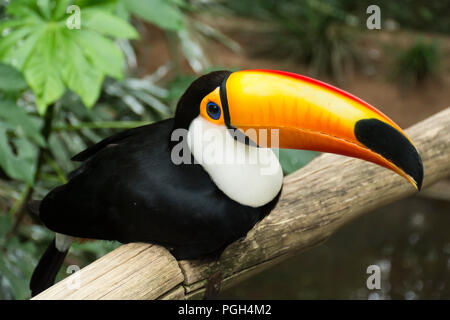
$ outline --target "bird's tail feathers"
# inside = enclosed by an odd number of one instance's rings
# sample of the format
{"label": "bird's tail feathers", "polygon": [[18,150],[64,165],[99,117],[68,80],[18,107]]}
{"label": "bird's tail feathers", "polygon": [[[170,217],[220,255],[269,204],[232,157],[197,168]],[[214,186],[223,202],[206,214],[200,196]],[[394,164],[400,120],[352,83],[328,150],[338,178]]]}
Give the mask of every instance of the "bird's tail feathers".
{"label": "bird's tail feathers", "polygon": [[58,237],[66,237],[58,234],[52,241],[44,253],[39,262],[33,273],[30,283],[31,295],[33,297],[45,290],[54,284],[56,276],[60,269],[62,265],[70,247],[70,243],[66,242],[62,247]]}

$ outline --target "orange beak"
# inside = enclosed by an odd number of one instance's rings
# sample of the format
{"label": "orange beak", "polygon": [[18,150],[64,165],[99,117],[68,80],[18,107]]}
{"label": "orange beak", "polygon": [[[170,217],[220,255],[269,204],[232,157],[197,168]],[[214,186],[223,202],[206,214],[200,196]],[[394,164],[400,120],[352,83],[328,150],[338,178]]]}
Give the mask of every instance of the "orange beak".
{"label": "orange beak", "polygon": [[[411,141],[397,124],[382,113],[367,103],[346,92],[319,81],[292,73],[267,70],[247,70],[232,73],[224,82],[220,89],[221,103],[224,110],[224,121],[231,128],[236,128],[245,133],[250,129],[256,130],[265,129],[269,132],[274,129],[278,129],[278,148],[301,149],[340,154],[361,159],[378,164],[399,174],[420,190],[423,177],[423,168],[420,156]],[[255,141],[260,147],[275,146],[268,133],[269,139]]]}

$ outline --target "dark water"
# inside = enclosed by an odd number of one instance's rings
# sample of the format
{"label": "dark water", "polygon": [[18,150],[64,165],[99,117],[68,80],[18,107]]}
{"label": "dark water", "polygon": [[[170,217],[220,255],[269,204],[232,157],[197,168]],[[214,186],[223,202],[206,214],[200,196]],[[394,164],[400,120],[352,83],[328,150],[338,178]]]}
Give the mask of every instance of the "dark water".
{"label": "dark water", "polygon": [[[223,292],[220,298],[233,299],[450,299],[450,202],[431,200],[418,197],[403,200],[362,216],[343,228],[325,243],[247,280]],[[379,265],[381,270],[381,290],[369,290],[365,284],[370,275],[366,273],[368,265]]]}

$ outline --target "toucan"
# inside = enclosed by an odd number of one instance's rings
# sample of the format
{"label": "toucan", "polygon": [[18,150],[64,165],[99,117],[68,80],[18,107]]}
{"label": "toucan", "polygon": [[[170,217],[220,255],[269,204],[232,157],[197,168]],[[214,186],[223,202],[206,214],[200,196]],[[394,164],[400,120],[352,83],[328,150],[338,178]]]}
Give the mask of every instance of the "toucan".
{"label": "toucan", "polygon": [[174,118],[127,130],[111,136],[88,148],[72,159],[81,163],[77,169],[69,174],[69,182],[54,189],[33,207],[45,227],[55,232],[56,236],[40,260],[32,276],[30,287],[33,296],[52,285],[74,238],[114,240],[124,243],[139,242],[163,245],[178,259],[193,259],[219,255],[231,243],[246,236],[253,226],[269,214],[279,200],[283,182],[283,172],[275,152],[278,148],[301,149],[333,153],[362,159],[390,169],[410,182],[416,189],[420,190],[423,177],[422,160],[412,142],[398,125],[381,112],[362,100],[338,88],[308,77],[283,71],[265,70],[243,70],[234,72],[217,71],[201,76],[190,85],[178,102]]}

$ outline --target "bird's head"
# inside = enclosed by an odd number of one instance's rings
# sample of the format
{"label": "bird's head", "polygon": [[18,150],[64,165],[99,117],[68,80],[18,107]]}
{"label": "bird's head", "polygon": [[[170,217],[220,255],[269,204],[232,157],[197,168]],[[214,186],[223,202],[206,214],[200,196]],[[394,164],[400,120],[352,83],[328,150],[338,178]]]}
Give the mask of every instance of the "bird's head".
{"label": "bird's head", "polygon": [[[394,171],[420,190],[423,177],[423,168],[420,156],[413,144],[400,127],[385,115],[359,98],[332,86],[310,78],[287,72],[267,70],[246,70],[237,72],[221,71],[213,72],[199,78],[189,87],[179,102],[175,117],[175,128],[187,129],[194,120],[199,119],[209,125],[238,130],[242,133],[278,129],[278,148],[300,149],[334,153],[366,160]],[[261,140],[257,134],[249,138],[261,147],[273,147],[270,137]]]}

